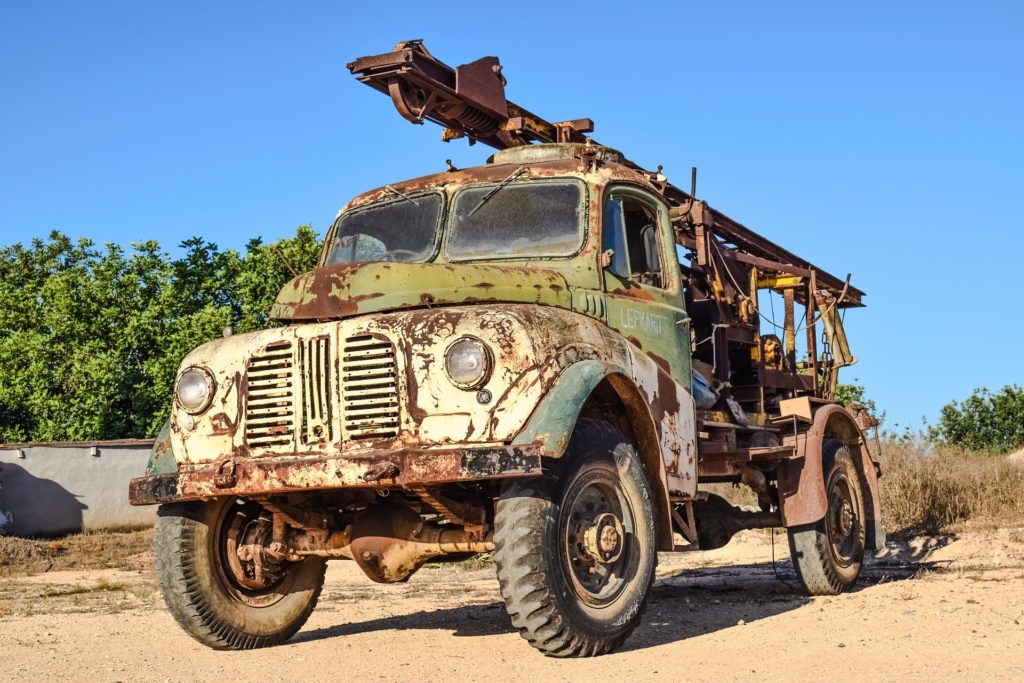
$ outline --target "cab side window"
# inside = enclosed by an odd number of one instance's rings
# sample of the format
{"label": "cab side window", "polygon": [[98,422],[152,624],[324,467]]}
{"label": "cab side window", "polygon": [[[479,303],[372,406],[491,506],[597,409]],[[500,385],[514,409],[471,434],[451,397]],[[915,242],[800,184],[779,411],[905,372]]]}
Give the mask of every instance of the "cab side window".
{"label": "cab side window", "polygon": [[603,247],[605,251],[612,250],[612,255],[609,270],[618,277],[645,285],[664,288],[657,209],[638,198],[626,195],[612,195],[605,205]]}

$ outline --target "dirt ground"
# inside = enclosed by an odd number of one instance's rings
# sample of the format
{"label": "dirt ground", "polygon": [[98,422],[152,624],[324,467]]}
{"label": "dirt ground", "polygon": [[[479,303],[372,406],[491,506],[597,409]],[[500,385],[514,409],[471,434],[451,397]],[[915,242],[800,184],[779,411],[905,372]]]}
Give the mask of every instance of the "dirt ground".
{"label": "dirt ground", "polygon": [[1001,529],[894,543],[868,566],[858,590],[833,598],[807,598],[798,590],[782,534],[776,535],[774,566],[770,534],[747,531],[725,549],[704,553],[662,555],[653,599],[638,630],[619,653],[590,660],[552,660],[535,653],[513,630],[502,605],[492,568],[468,570],[447,566],[425,568],[404,585],[371,585],[351,562],[331,563],[321,603],[304,629],[288,645],[254,652],[214,652],[194,642],[181,631],[163,607],[146,557],[138,558],[138,568],[48,572],[0,579],[0,680],[188,681],[367,680],[409,681],[458,680],[497,676],[518,680],[719,680],[1024,679],[1024,530]]}

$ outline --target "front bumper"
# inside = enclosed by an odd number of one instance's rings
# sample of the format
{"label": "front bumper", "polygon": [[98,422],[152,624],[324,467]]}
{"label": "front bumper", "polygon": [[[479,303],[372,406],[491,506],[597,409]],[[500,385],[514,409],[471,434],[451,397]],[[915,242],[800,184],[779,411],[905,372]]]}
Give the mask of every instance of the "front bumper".
{"label": "front bumper", "polygon": [[294,456],[254,458],[226,458],[213,463],[180,469],[176,472],[132,479],[129,486],[129,501],[133,506],[205,499],[229,495],[242,496],[269,495],[289,492],[347,488],[373,488],[404,487],[512,477],[536,476],[541,473],[541,449],[538,445],[439,449],[411,449],[372,452],[358,455]]}

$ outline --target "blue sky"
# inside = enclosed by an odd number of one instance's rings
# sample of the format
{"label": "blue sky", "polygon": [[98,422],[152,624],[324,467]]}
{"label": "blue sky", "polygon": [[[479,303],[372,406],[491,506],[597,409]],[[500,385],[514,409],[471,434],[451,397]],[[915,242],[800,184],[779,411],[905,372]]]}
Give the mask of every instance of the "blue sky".
{"label": "blue sky", "polygon": [[894,423],[917,425],[951,399],[966,397],[973,387],[1024,383],[1014,348],[1021,335],[1019,255],[1024,244],[1024,170],[1023,4],[1010,2],[792,3],[546,4],[364,3],[356,10],[341,3],[5,3],[0,12],[0,243],[27,241],[53,230],[123,244],[154,237],[170,248],[193,234],[238,249],[252,236],[274,239],[307,222],[322,231],[348,197],[374,186],[441,170],[447,157],[460,167],[481,163],[489,149],[441,142],[439,128],[411,126],[398,118],[387,99],[356,82],[344,67],[354,57],[387,51],[399,40],[421,37],[435,54],[454,66],[492,53],[502,59],[510,98],[552,120],[591,116],[597,123],[595,137],[686,186],[691,164],[700,167],[699,195],[730,215],[839,276],[851,271],[869,306],[846,317],[854,352],[861,361],[843,376],[862,382]]}

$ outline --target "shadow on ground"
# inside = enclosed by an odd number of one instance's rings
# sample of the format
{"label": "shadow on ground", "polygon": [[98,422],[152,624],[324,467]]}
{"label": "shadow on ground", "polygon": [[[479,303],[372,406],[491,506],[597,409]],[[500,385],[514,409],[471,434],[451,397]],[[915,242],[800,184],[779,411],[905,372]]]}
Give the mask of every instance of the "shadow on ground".
{"label": "shadow on ground", "polygon": [[[660,579],[655,584],[651,600],[640,625],[622,650],[638,650],[683,640],[771,617],[800,608],[812,600],[805,595],[790,561],[786,559],[775,563],[769,562],[685,569]],[[450,631],[453,635],[475,637],[515,633],[501,601],[490,603],[419,612],[359,622],[340,624],[299,633],[291,642],[304,642],[369,632],[412,629]],[[948,543],[950,539],[930,538],[917,543],[897,540],[880,557],[869,561],[855,591],[885,582],[904,580],[934,567],[926,559],[930,552]],[[402,598],[396,596],[397,608]]]}

